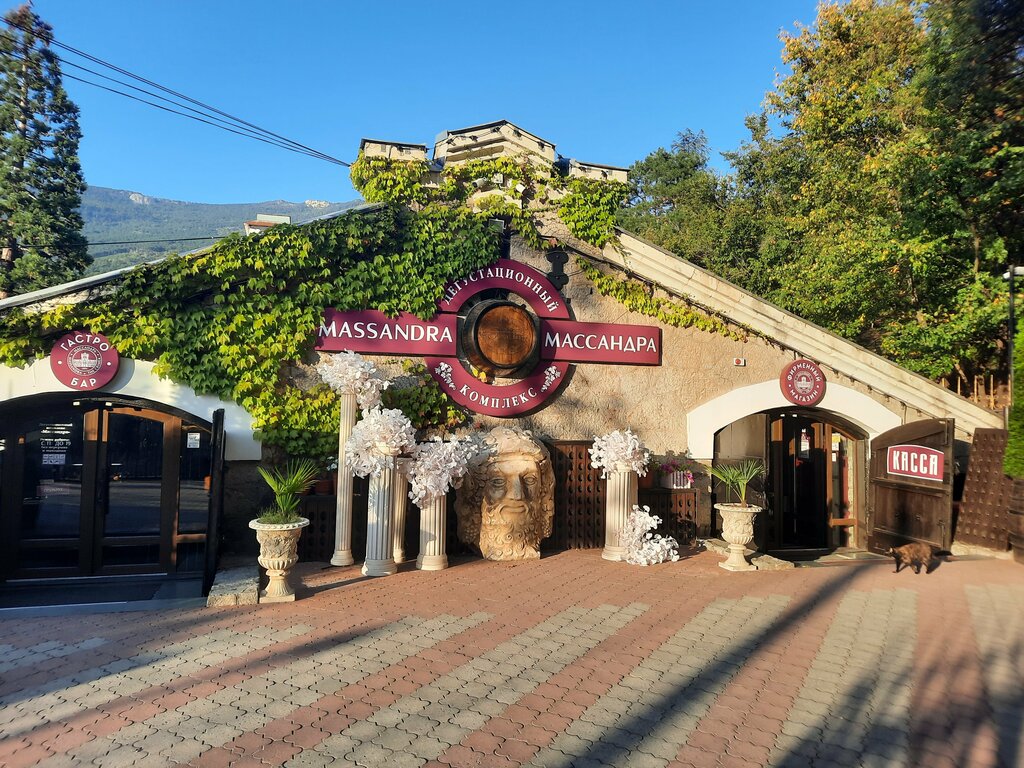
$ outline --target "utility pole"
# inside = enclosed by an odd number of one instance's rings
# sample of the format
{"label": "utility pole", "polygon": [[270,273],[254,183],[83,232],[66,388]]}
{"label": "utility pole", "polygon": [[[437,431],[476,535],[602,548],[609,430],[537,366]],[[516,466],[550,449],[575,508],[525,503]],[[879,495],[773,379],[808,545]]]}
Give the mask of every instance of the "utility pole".
{"label": "utility pole", "polygon": [[1015,340],[1016,325],[1015,316],[1015,289],[1014,278],[1024,276],[1024,267],[1019,267],[1011,263],[1007,272],[1003,273],[1003,279],[1008,280],[1009,298],[1008,339],[1008,367],[1009,371],[1008,386],[1008,405],[1005,418],[1008,425],[1009,409],[1013,402]]}

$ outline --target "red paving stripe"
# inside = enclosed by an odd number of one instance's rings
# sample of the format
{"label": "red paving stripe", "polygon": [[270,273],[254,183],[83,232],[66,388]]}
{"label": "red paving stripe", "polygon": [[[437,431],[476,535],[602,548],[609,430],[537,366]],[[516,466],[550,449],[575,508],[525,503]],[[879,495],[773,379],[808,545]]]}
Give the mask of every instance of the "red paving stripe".
{"label": "red paving stripe", "polygon": [[236,753],[238,758],[255,754],[246,748],[246,739],[253,734],[295,743],[294,734],[303,726],[313,726],[317,730],[301,735],[303,749],[315,746],[333,733],[339,732],[356,721],[365,719],[380,709],[396,702],[405,695],[392,688],[396,682],[408,681],[417,689],[437,679],[466,660],[464,652],[467,646],[489,649],[519,633],[519,627],[491,619],[465,630],[358,682],[347,685],[307,706],[298,708],[287,716],[273,720],[255,731],[244,734],[222,747]]}
{"label": "red paving stripe", "polygon": [[780,631],[769,631],[763,643],[759,643],[738,674],[734,676],[698,723],[693,734],[676,756],[677,763],[697,765],[708,761],[708,745],[700,742],[709,736],[717,740],[710,756],[728,755],[751,767],[768,765],[775,739],[817,654],[828,650],[821,647],[843,592],[837,592],[819,601],[813,592],[795,596],[775,624],[787,623]]}
{"label": "red paving stripe", "polygon": [[[22,739],[0,739],[0,764],[6,768],[26,768],[52,756],[56,753],[43,744]],[[87,736],[87,740],[92,738]]]}
{"label": "red paving stripe", "polygon": [[[526,764],[590,706],[633,670],[649,651],[662,645],[703,607],[703,601],[694,601],[674,606],[671,613],[650,609],[530,692],[500,715],[490,719],[482,727],[439,757],[438,762],[458,765],[468,748],[480,759],[489,752],[488,745],[496,742],[498,754],[506,756],[515,764]],[[623,654],[628,651],[627,660],[623,661]],[[566,707],[567,703],[571,704],[571,712]]]}

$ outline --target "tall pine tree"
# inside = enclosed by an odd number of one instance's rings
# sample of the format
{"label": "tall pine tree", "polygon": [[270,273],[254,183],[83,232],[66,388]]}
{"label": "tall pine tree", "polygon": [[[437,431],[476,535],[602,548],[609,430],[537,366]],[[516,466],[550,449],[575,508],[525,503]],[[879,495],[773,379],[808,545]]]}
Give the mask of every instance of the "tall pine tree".
{"label": "tall pine tree", "polygon": [[89,262],[79,208],[85,185],[77,153],[80,134],[77,109],[63,88],[58,56],[51,50],[52,30],[26,5],[7,13],[0,29],[0,299],[77,278]]}

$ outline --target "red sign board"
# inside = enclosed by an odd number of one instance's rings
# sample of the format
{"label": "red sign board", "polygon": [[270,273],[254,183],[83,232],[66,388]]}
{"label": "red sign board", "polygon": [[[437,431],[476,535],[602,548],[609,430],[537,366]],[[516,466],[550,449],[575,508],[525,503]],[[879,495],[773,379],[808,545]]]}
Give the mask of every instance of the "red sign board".
{"label": "red sign board", "polygon": [[942,482],[944,473],[944,452],[931,448],[917,445],[902,444],[887,447],[887,470],[888,474]]}
{"label": "red sign board", "polygon": [[809,360],[799,359],[787,365],[780,376],[780,386],[783,394],[789,402],[798,405],[812,406],[820,402],[824,396],[826,387],[826,381],[824,375],[819,366]]}
{"label": "red sign board", "polygon": [[317,349],[324,351],[349,351],[373,354],[407,354],[453,356],[457,353],[455,340],[457,316],[453,314],[442,314],[429,321],[424,321],[409,313],[401,312],[397,318],[389,318],[384,313],[374,310],[350,311],[344,312],[333,309],[326,309],[319,331]]}
{"label": "red sign board", "polygon": [[661,365],[661,329],[657,327],[579,322],[575,321],[550,319],[541,321],[541,359],[580,362],[615,363],[638,365]]}
{"label": "red sign board", "polygon": [[119,365],[119,354],[105,336],[84,331],[77,331],[66,335],[57,342],[51,351],[50,360],[51,369],[58,380],[70,388],[81,391],[92,391],[107,385],[116,375]]}
{"label": "red sign board", "polygon": [[[519,262],[503,259],[448,284],[438,305],[439,312],[431,321],[423,321],[405,312],[392,319],[375,310],[353,311],[326,310],[318,333],[317,350],[424,356],[428,370],[454,401],[474,412],[501,417],[521,416],[540,408],[564,383],[571,362],[661,365],[662,329],[655,327],[578,322],[571,319],[563,297],[542,272]],[[478,379],[458,358],[459,313],[469,300],[481,292],[498,289],[520,296],[540,320],[541,344],[538,365],[524,377],[494,384]]]}

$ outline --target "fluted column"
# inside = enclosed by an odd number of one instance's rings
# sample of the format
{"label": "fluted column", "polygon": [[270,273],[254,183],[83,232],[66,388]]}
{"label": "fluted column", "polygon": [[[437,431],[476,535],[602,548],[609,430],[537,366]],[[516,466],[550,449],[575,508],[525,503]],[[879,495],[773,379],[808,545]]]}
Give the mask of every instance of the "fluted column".
{"label": "fluted column", "polygon": [[625,560],[627,549],[620,544],[619,537],[633,508],[637,504],[638,496],[637,474],[631,470],[622,466],[608,472],[607,477],[605,535],[605,545],[601,558],[614,561]]}
{"label": "fluted column", "polygon": [[440,570],[448,568],[448,561],[446,553],[446,512],[447,498],[443,494],[426,502],[421,506],[419,544],[419,552],[416,563],[418,569],[427,571]]}
{"label": "fluted column", "polygon": [[398,458],[396,462],[396,470],[394,474],[392,497],[392,525],[393,557],[396,564],[405,562],[404,539],[409,484],[407,473],[408,464],[410,460],[406,458]]}
{"label": "fluted column", "polygon": [[356,420],[356,394],[343,392],[340,396],[341,411],[339,433],[339,460],[337,490],[336,515],[335,551],[330,561],[334,566],[348,566],[354,563],[351,546],[352,536],[352,502],[354,478],[344,465],[345,445],[352,433]]}
{"label": "fluted column", "polygon": [[393,558],[393,544],[391,522],[393,503],[392,495],[395,483],[396,458],[393,454],[385,457],[383,469],[371,475],[369,486],[367,532],[366,558],[362,570],[363,575],[372,576],[383,576],[395,574],[398,570]]}

